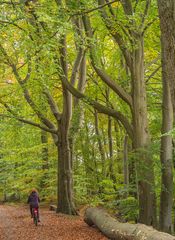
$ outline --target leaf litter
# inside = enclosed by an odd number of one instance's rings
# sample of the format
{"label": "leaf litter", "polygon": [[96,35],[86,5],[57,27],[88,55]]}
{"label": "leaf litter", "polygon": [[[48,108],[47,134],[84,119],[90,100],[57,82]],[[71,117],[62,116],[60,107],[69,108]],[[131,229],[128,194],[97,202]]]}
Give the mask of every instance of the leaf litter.
{"label": "leaf litter", "polygon": [[90,227],[84,222],[82,217],[76,216],[69,216],[62,214],[57,214],[44,208],[40,208],[40,214],[41,224],[40,222],[36,228],[30,215],[29,210],[27,206],[14,206],[0,205],[0,240],[61,240],[108,240],[97,228]]}

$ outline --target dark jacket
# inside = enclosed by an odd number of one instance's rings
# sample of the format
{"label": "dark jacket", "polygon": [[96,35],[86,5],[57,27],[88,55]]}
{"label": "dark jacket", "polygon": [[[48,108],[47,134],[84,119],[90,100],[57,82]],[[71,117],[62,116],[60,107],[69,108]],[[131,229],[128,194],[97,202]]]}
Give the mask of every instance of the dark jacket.
{"label": "dark jacket", "polygon": [[27,203],[28,203],[34,208],[40,207],[39,206],[39,204],[40,200],[38,195],[37,192],[33,192],[29,195],[28,199]]}

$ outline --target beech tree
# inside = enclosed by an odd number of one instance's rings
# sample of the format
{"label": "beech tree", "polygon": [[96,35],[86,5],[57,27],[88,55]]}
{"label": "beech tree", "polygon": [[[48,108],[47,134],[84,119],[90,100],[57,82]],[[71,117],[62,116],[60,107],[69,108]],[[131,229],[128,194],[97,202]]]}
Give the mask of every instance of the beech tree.
{"label": "beech tree", "polygon": [[[29,39],[27,34],[21,39],[17,41],[17,45],[24,45],[27,38],[31,45],[25,46],[24,55],[20,54],[14,57],[17,52],[10,44],[8,46],[3,42],[1,41],[0,49],[1,53],[1,59],[7,67],[11,69],[15,79],[21,88],[24,99],[30,107],[33,113],[38,119],[40,123],[32,121],[20,116],[14,109],[13,103],[9,104],[1,99],[1,103],[10,115],[8,115],[24,123],[32,125],[50,133],[57,148],[58,156],[58,204],[57,211],[60,212],[70,214],[76,214],[73,199],[72,172],[72,166],[69,142],[69,131],[73,108],[72,103],[72,97],[63,84],[57,83],[62,92],[62,110],[59,108],[50,85],[50,89],[39,79],[41,77],[47,81],[47,77],[43,71],[39,77],[34,72],[35,70],[37,74],[41,69],[42,64],[45,64],[45,61],[42,61],[42,53],[43,41],[40,45],[39,39],[44,39],[44,34],[50,34],[47,24],[38,20],[36,5],[28,2],[22,5],[22,9],[21,14],[28,14],[26,20],[21,23],[25,25],[26,29],[20,29],[25,32],[29,30]],[[60,34],[59,36],[54,33],[54,36],[57,43],[53,48],[58,54],[53,54],[50,60],[54,66],[54,73],[49,72],[49,74],[57,75],[59,79],[66,77],[68,79],[68,72],[70,72],[70,80],[71,84],[75,83],[77,79],[80,81],[79,88],[80,92],[83,91],[85,80],[84,82],[85,76],[83,72],[85,63],[84,58],[84,51],[81,46],[77,45],[75,60],[72,69],[68,69],[68,65],[66,45],[66,34]],[[36,92],[33,92],[30,87],[30,82],[34,80],[35,77],[39,82],[39,93],[42,97],[43,103],[47,102],[50,111],[49,115],[42,111],[36,100]],[[38,43],[37,49],[33,48],[31,52],[29,49],[33,43]],[[61,5],[53,5],[57,10],[61,8]],[[63,21],[64,16],[60,16],[61,20],[59,21]],[[21,65],[20,64],[21,59],[25,63]],[[15,23],[13,27],[17,27]],[[80,72],[79,79],[78,76],[79,71]],[[37,56],[37,63],[36,61],[36,55]]]}
{"label": "beech tree", "polygon": [[[93,37],[93,30],[91,26],[90,19],[85,15],[83,15],[83,20],[87,36],[89,40],[91,61],[93,67],[97,74],[102,80],[106,84],[127,104],[130,109],[132,117],[132,124],[130,124],[128,119],[122,114],[117,114],[117,111],[113,111],[113,115],[108,113],[111,112],[110,108],[106,108],[106,111],[101,111],[102,107],[97,102],[91,101],[91,105],[95,106],[99,111],[113,116],[123,124],[131,138],[133,142],[133,146],[138,155],[139,162],[136,163],[139,182],[138,180],[139,194],[139,222],[151,225],[156,225],[156,213],[154,187],[154,171],[152,159],[147,152],[148,147],[150,144],[150,136],[148,128],[147,103],[146,96],[146,89],[144,75],[144,34],[147,27],[145,24],[145,20],[150,6],[150,1],[146,1],[142,18],[137,26],[136,21],[133,16],[137,7],[133,8],[131,1],[122,1],[119,7],[122,7],[129,26],[124,30],[122,29],[119,31],[115,26],[117,19],[112,6],[108,4],[108,9],[105,8],[107,2],[103,1],[98,1],[100,12],[106,26],[115,41],[118,45],[123,55],[129,70],[130,70],[131,86],[131,95],[127,92],[111,78],[99,64],[99,62],[96,57],[94,45],[92,41]],[[78,96],[78,94],[67,82],[67,86],[72,93]],[[120,31],[125,33],[127,39],[125,40]],[[130,44],[130,48],[126,48],[127,41],[128,40]],[[80,93],[78,97],[84,97]]]}
{"label": "beech tree", "polygon": [[162,133],[164,134],[162,137],[161,153],[162,173],[161,197],[160,214],[160,229],[167,232],[171,232],[172,221],[172,217],[171,212],[172,212],[173,186],[173,173],[172,150],[172,139],[171,132],[173,125],[173,116],[175,116],[175,54],[175,47],[174,26],[175,22],[174,15],[174,1],[169,0],[167,1],[158,0],[159,16],[160,20],[161,38],[161,49],[162,71],[163,91],[164,89],[163,98],[163,120]]}

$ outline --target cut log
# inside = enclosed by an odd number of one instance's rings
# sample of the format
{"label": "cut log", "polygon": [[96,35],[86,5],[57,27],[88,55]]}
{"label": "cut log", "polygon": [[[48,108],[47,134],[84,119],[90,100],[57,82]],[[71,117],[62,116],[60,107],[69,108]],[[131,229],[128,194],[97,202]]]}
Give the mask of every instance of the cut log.
{"label": "cut log", "polygon": [[57,206],[55,205],[50,205],[49,210],[52,211],[56,211],[57,210]]}
{"label": "cut log", "polygon": [[115,240],[175,240],[175,236],[170,235],[166,233],[160,232],[150,227],[143,224],[136,224],[122,223],[118,222],[115,218],[112,217],[102,209],[98,208],[87,208],[85,213],[84,220],[89,226],[96,225],[102,233],[110,239]]}

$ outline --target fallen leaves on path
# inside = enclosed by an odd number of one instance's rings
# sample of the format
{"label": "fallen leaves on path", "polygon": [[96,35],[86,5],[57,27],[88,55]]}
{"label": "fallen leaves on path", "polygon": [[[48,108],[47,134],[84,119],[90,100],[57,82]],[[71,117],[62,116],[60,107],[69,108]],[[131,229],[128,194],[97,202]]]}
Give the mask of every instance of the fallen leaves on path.
{"label": "fallen leaves on path", "polygon": [[0,207],[0,240],[107,240],[107,238],[100,233],[98,229],[89,226],[85,223],[81,217],[63,215],[52,212],[45,209],[40,209],[41,223],[36,227],[33,222],[30,216],[28,208],[19,206],[18,207],[2,205]]}

